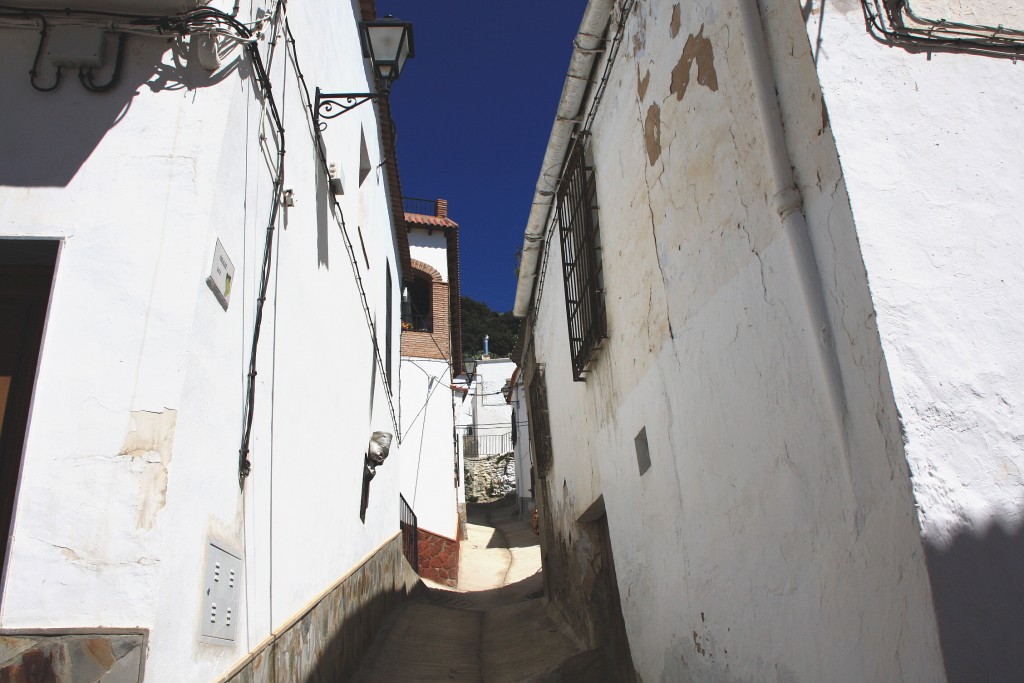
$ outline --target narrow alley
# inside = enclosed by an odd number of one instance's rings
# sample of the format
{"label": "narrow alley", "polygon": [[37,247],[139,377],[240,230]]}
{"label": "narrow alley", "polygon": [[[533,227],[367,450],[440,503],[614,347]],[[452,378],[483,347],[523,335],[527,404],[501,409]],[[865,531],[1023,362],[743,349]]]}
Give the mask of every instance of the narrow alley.
{"label": "narrow alley", "polygon": [[545,599],[538,537],[527,522],[518,518],[514,502],[505,499],[468,506],[467,540],[462,541],[462,563],[459,586],[456,590],[425,580],[420,593],[396,612],[379,634],[363,660],[354,680],[362,682],[407,681],[516,681],[601,680],[606,667],[600,651],[582,651],[569,632],[561,630],[553,619]]}

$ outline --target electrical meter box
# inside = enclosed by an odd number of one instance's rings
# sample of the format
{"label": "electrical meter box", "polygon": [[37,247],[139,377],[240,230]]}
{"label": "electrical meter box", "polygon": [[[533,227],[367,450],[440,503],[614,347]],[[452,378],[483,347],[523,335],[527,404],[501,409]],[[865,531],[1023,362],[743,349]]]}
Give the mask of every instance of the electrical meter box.
{"label": "electrical meter box", "polygon": [[199,642],[230,645],[236,641],[239,596],[242,589],[242,561],[239,556],[214,544],[208,545],[203,587],[200,638]]}

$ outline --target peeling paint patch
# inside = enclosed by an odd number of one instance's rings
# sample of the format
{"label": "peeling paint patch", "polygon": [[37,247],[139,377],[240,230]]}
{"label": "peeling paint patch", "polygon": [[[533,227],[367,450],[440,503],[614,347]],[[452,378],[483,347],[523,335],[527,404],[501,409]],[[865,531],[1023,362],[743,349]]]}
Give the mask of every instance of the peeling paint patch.
{"label": "peeling paint patch", "polygon": [[646,94],[650,81],[650,74],[649,69],[641,79],[639,71],[639,65],[637,65],[637,95],[639,100],[642,101]]}
{"label": "peeling paint patch", "polygon": [[681,23],[680,10],[680,5],[678,4],[673,5],[670,27],[670,37],[675,38],[678,36]]}
{"label": "peeling paint patch", "polygon": [[157,513],[166,505],[166,493],[168,482],[168,468],[171,460],[176,419],[176,410],[166,410],[161,412],[139,411],[132,411],[132,421],[135,428],[126,437],[125,442],[120,454],[142,461],[142,467],[139,479],[140,489],[140,497],[136,528],[149,530],[155,526]]}
{"label": "peeling paint patch", "polygon": [[659,158],[662,150],[661,145],[660,108],[657,103],[652,103],[648,108],[644,126],[645,134],[645,143],[649,162],[652,166]]}
{"label": "peeling paint patch", "polygon": [[696,35],[690,34],[685,44],[681,57],[672,72],[670,90],[681,102],[690,83],[690,72],[692,64],[696,61],[697,67],[697,83],[706,87],[713,92],[717,91],[718,87],[717,75],[715,70],[713,47],[710,40],[703,36],[704,24]]}

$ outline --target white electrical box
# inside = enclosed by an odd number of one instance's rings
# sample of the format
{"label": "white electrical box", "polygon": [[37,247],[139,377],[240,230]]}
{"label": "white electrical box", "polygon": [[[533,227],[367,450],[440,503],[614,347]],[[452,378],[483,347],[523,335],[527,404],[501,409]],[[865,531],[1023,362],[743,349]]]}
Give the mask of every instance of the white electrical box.
{"label": "white electrical box", "polygon": [[242,560],[238,556],[211,543],[208,547],[203,586],[200,639],[203,643],[230,644],[235,642],[237,630],[239,596],[242,589]]}
{"label": "white electrical box", "polygon": [[55,66],[80,67],[87,67],[98,68],[103,66],[103,61],[106,30],[101,26],[86,26],[64,25],[54,25],[50,31],[47,53],[48,61]]}
{"label": "white electrical box", "polygon": [[217,238],[211,271],[206,281],[208,285],[213,292],[224,309],[227,310],[231,292],[235,269],[221,242]]}

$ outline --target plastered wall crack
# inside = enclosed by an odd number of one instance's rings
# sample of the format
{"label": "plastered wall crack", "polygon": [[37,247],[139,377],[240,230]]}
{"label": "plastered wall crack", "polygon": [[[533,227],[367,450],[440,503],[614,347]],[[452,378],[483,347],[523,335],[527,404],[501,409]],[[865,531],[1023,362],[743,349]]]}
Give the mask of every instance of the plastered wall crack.
{"label": "plastered wall crack", "polygon": [[[641,118],[642,100],[638,97],[637,101],[638,117],[644,130],[645,142],[650,163],[644,170],[645,194],[655,254],[663,288],[667,288],[666,277],[661,258],[660,246],[658,240],[656,219],[652,199],[652,188],[648,172],[658,159],[661,153],[660,138],[660,108],[656,103],[652,103],[648,109],[646,116]],[[674,334],[668,302],[666,299],[666,322],[670,338],[674,340]],[[657,121],[651,125],[652,117]],[[649,128],[653,125],[653,133]],[[652,154],[655,149],[656,153]]]}
{"label": "plastered wall crack", "polygon": [[108,562],[97,559],[84,556],[74,549],[68,546],[48,541],[44,539],[37,539],[49,545],[60,552],[63,557],[69,561],[79,566],[95,571],[99,571],[106,568],[140,566],[150,566],[158,564],[158,560],[148,557],[140,557],[134,561],[114,562]]}

